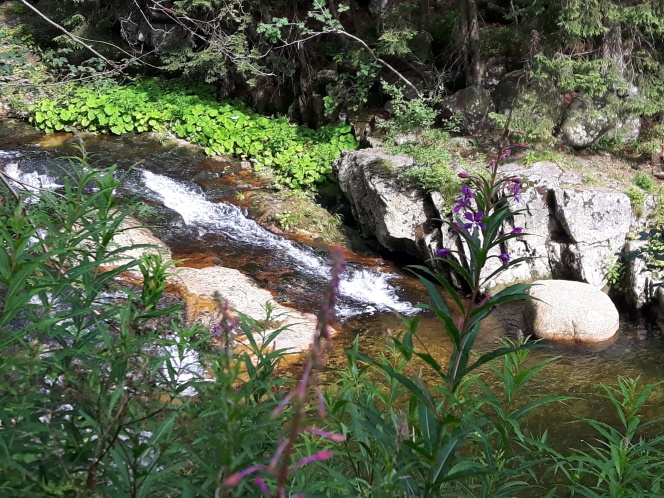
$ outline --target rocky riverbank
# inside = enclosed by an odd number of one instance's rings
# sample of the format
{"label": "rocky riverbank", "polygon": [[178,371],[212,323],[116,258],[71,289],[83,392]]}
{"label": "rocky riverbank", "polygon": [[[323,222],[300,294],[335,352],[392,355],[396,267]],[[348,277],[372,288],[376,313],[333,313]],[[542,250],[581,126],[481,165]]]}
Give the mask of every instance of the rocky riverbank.
{"label": "rocky riverbank", "polygon": [[[520,213],[507,221],[507,232],[517,226],[522,227],[525,235],[505,242],[499,251],[509,253],[512,259],[527,257],[527,261],[513,266],[492,283],[487,292],[514,282],[551,278],[586,282],[598,288],[606,287],[610,278],[635,310],[660,301],[660,291],[652,285],[658,280],[645,264],[644,257],[637,249],[644,246],[634,241],[652,225],[651,215],[655,206],[654,198],[649,195],[642,206],[636,206],[625,192],[625,186],[616,180],[602,185],[590,184],[579,171],[548,161],[539,161],[525,167],[515,162],[501,165],[503,174],[522,178],[520,202],[512,207]],[[457,251],[454,256],[463,266],[467,257],[464,246],[451,238],[441,220],[450,218],[451,202],[437,192],[425,193],[398,173],[413,164],[413,159],[402,155],[390,155],[383,149],[366,149],[347,153],[335,162],[334,170],[342,190],[349,200],[352,212],[359,227],[365,235],[376,238],[381,245],[390,251],[401,251],[427,262],[434,270],[448,272],[445,265],[432,259],[440,248],[451,247]],[[501,263],[496,257],[486,269],[489,275]],[[621,265],[620,282],[615,282],[615,265]],[[460,164],[455,166],[459,172],[469,169]]]}

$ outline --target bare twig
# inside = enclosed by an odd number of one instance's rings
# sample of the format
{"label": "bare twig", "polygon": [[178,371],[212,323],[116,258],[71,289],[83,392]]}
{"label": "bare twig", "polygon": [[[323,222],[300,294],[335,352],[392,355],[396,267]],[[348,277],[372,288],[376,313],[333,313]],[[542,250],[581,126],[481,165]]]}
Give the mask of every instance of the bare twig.
{"label": "bare twig", "polygon": [[76,43],[81,45],[102,60],[115,69],[120,70],[120,66],[115,62],[105,57],[88,44],[81,38],[73,34],[63,27],[52,20],[32,5],[26,0],[20,0],[22,4],[23,4],[47,22],[61,31]]}

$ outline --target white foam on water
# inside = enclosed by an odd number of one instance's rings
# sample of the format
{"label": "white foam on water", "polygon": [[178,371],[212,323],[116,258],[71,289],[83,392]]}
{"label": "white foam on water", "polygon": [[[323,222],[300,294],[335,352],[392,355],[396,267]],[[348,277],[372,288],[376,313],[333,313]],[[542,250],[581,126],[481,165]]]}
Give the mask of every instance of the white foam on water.
{"label": "white foam on water", "polygon": [[5,165],[4,170],[7,176],[16,181],[12,182],[14,188],[25,190],[35,194],[44,189],[49,190],[60,188],[63,186],[55,177],[47,174],[42,174],[35,172],[25,172],[21,170],[17,162],[10,162]]}
{"label": "white foam on water", "polygon": [[[187,225],[195,227],[201,235],[214,232],[247,245],[260,247],[276,252],[293,260],[295,269],[324,282],[330,277],[330,264],[312,250],[294,243],[265,229],[253,220],[249,219],[241,209],[231,204],[210,202],[198,186],[177,181],[170,178],[141,169],[143,183],[154,197],[166,207],[177,212]],[[411,304],[399,299],[396,288],[389,282],[395,275],[365,268],[359,269],[347,267],[340,281],[340,302],[337,312],[339,316],[346,317],[361,313],[381,311],[396,311],[406,314],[418,312]],[[4,170],[7,175],[19,181],[14,187],[37,193],[41,189],[56,189],[63,186],[53,175],[22,171],[17,162],[11,161],[5,165]],[[21,155],[11,151],[0,151],[0,158],[13,159]]]}
{"label": "white foam on water", "polygon": [[[215,231],[233,239],[268,249],[281,251],[297,263],[296,269],[323,280],[329,279],[330,265],[310,249],[303,248],[284,238],[270,232],[245,216],[242,210],[231,204],[209,202],[199,187],[187,185],[167,177],[144,170],[140,170],[146,187],[158,196],[163,205],[179,213],[187,225],[195,226],[201,234]],[[394,310],[403,313],[413,313],[417,310],[409,303],[400,300],[395,287],[389,283],[389,279],[396,276],[369,269],[359,269],[347,268],[340,280],[340,296],[351,302],[362,304],[364,306],[342,305],[338,311],[340,316],[349,316],[363,312],[386,311]]]}

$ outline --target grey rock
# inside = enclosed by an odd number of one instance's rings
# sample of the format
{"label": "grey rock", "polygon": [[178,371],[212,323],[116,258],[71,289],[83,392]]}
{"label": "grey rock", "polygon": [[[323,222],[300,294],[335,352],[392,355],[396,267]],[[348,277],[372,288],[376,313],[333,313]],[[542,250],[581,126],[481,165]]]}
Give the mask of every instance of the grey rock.
{"label": "grey rock", "polygon": [[526,301],[524,308],[524,319],[527,330],[542,339],[587,343],[607,341],[615,335],[619,327],[619,317],[617,309],[608,296],[594,286],[580,282],[561,280],[539,280],[530,288],[529,293],[534,299]]}
{"label": "grey rock", "polygon": [[541,78],[533,78],[528,81],[522,71],[513,71],[504,75],[492,95],[498,113],[505,114],[512,113],[513,125],[528,128],[536,126],[545,126],[551,130],[559,123],[563,116],[562,95],[551,81]]}
{"label": "grey rock", "polygon": [[418,241],[424,234],[424,227],[428,218],[423,207],[425,200],[424,194],[416,188],[399,180],[397,174],[398,169],[413,165],[413,158],[399,155],[394,156],[388,155],[378,149],[366,149],[344,154],[334,162],[333,169],[341,189],[350,202],[352,212],[363,234],[375,237],[382,246],[392,251],[403,251],[413,254],[419,254]]}
{"label": "grey rock", "polygon": [[647,244],[647,240],[634,240],[626,242],[623,253],[625,268],[624,281],[620,283],[626,288],[625,297],[628,305],[633,309],[639,309],[644,307],[651,303],[655,297],[655,289],[653,275],[647,266],[647,261],[643,251]]}
{"label": "grey rock", "polygon": [[[621,253],[629,234],[645,230],[648,216],[635,217],[628,197],[621,192],[605,188],[583,186],[577,173],[563,171],[556,163],[538,162],[525,169],[515,164],[501,166],[501,174],[522,179],[521,203],[512,205],[515,216],[507,221],[504,230],[509,231],[516,227],[523,227],[523,235],[505,242],[502,249],[508,252],[512,260],[525,257],[526,261],[510,266],[487,283],[485,291],[494,293],[497,289],[515,282],[554,278],[586,282],[599,289],[607,284],[606,275],[609,268]],[[413,159],[403,156],[390,156],[380,149],[367,149],[347,153],[335,162],[334,169],[338,177],[341,190],[350,201],[352,211],[364,234],[375,237],[382,246],[393,251],[404,251],[428,263],[433,269],[447,275],[450,267],[444,262],[431,260],[442,247],[456,249],[455,257],[460,264],[467,265],[467,251],[463,244],[452,236],[440,220],[448,216],[453,199],[445,199],[439,192],[424,194],[398,178],[398,169],[413,165]],[[649,274],[640,276],[644,267],[636,267],[630,270],[634,276],[628,285],[634,295],[635,307],[641,307],[656,299],[655,293],[646,289],[655,279]],[[490,258],[484,270],[486,276],[502,266],[499,258]]]}
{"label": "grey rock", "polygon": [[[275,302],[271,293],[261,288],[239,270],[217,266],[203,268],[179,267],[173,276],[168,277],[169,286],[183,296],[185,304],[185,316],[188,323],[197,323],[209,328],[218,322],[218,308],[215,298],[215,293],[227,299],[231,308],[259,320],[265,319],[265,303],[271,302],[275,314],[280,320],[266,331],[266,336],[278,327],[284,327],[284,331],[278,335],[272,345],[279,349],[284,348],[299,352],[307,350],[311,343],[313,330],[316,324],[316,317],[309,313],[303,313]],[[171,253],[167,246],[139,222],[128,219],[123,225],[123,230],[113,238],[113,247],[134,247],[127,252],[123,253],[122,260],[114,261],[115,266],[140,257],[145,254],[159,254],[167,261],[171,259]],[[143,275],[136,268],[130,271],[132,278],[140,280]]]}
{"label": "grey rock", "polygon": [[482,87],[476,86],[463,89],[444,99],[441,104],[441,117],[448,118],[456,114],[460,115],[461,119],[461,132],[472,135],[489,129],[493,126],[493,122],[489,116],[489,113],[494,112],[495,108],[489,91]]}
{"label": "grey rock", "polygon": [[505,58],[501,57],[490,57],[485,63],[483,67],[483,76],[482,80],[485,87],[496,87],[507,72],[507,64]]}
{"label": "grey rock", "polygon": [[615,139],[621,144],[629,144],[638,140],[641,131],[642,123],[640,116],[628,116],[624,117],[619,117],[616,122],[615,126],[607,132],[606,136],[610,138]]}
{"label": "grey rock", "polygon": [[324,87],[330,84],[336,83],[339,79],[339,75],[337,71],[330,69],[325,69],[318,72],[316,76],[318,84]]}
{"label": "grey rock", "polygon": [[594,99],[588,96],[582,95],[578,95],[571,103],[566,111],[564,119],[561,125],[561,133],[565,141],[574,148],[583,148],[592,145],[611,130],[615,128],[619,117],[615,110],[609,107],[604,99]]}
{"label": "grey rock", "polygon": [[562,257],[569,257],[567,276],[600,287],[606,284],[606,270],[611,260],[622,250],[632,222],[632,211],[629,199],[626,194],[602,189],[554,189],[551,206],[555,228],[550,240],[561,245]]}

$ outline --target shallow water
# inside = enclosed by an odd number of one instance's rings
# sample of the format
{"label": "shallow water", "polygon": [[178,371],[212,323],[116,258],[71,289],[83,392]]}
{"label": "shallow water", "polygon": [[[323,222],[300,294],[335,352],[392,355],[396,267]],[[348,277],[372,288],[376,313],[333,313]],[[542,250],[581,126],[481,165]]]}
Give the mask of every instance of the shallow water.
{"label": "shallow water", "polygon": [[[191,258],[185,265],[200,266],[218,264],[239,269],[273,292],[275,299],[305,311],[316,311],[328,270],[325,252],[273,234],[253,222],[235,199],[237,190],[261,188],[250,173],[237,163],[211,160],[192,148],[161,144],[144,137],[96,137],[87,142],[88,149],[103,158],[103,164],[118,163],[125,171],[140,160],[140,164],[126,177],[122,193],[127,196],[142,195],[145,202],[156,207],[161,218],[155,226],[156,234],[167,242],[177,258]],[[534,378],[529,387],[530,392],[574,397],[564,405],[551,405],[528,418],[527,427],[537,433],[550,428],[554,445],[579,447],[579,441],[593,437],[592,432],[574,420],[585,417],[595,417],[611,421],[616,420],[607,402],[596,396],[601,392],[598,383],[615,384],[619,376],[638,377],[643,385],[664,379],[664,340],[659,327],[642,319],[631,320],[623,315],[618,336],[613,342],[596,347],[547,344],[547,348],[530,353],[533,360],[551,355],[560,357]],[[398,334],[403,327],[389,308],[411,313],[411,304],[427,299],[416,280],[390,263],[375,259],[372,266],[366,266],[367,257],[353,254],[342,285],[341,320],[330,365],[333,369],[344,364],[344,350],[358,334],[362,351],[374,357],[386,348],[387,333]],[[12,174],[39,172],[45,173],[56,158],[73,152],[65,134],[46,137],[28,129],[14,130],[0,127],[0,167],[10,167]],[[479,352],[491,350],[504,335],[513,337],[523,326],[519,304],[499,310],[483,323],[477,345]],[[432,355],[443,363],[450,353],[450,344],[436,319],[423,313],[418,338]],[[643,412],[644,419],[664,414],[664,388],[658,388]]]}

